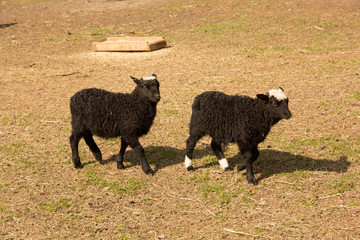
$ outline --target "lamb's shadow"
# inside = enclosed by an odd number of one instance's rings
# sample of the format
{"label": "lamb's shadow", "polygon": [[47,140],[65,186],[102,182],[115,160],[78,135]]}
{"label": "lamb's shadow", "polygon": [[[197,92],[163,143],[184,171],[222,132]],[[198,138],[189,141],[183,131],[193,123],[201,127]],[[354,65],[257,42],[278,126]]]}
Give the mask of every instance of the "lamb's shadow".
{"label": "lamb's shadow", "polygon": [[[265,149],[267,150],[261,150],[259,158],[254,162],[254,173],[260,173],[259,180],[265,179],[273,175],[283,173],[292,173],[298,171],[314,171],[335,172],[340,173],[347,172],[350,165],[350,161],[347,161],[347,156],[340,156],[338,160],[324,159],[315,159],[308,157],[275,150]],[[237,155],[229,159],[229,164],[234,165],[242,161],[242,157],[238,153]]]}
{"label": "lamb's shadow", "polygon": [[17,24],[16,22],[12,22],[14,23],[0,24],[0,29],[6,28]]}
{"label": "lamb's shadow", "polygon": [[[178,149],[170,147],[162,146],[150,146],[144,148],[146,157],[150,165],[154,166],[154,172],[156,172],[160,169],[164,168],[168,166],[179,164],[184,162],[185,154],[185,149]],[[135,166],[140,164],[137,157],[135,152],[130,148],[128,148],[124,156],[124,164],[126,168]],[[194,153],[195,158],[201,158],[208,155],[211,155],[212,153],[211,149],[207,148],[203,148],[201,149],[196,149],[196,153]],[[117,154],[113,154],[109,159],[103,160],[102,164],[107,164],[115,162]],[[88,164],[96,162],[94,161],[86,163]]]}
{"label": "lamb's shadow", "polygon": [[[347,172],[350,164],[346,156],[341,156],[338,160],[326,159],[315,159],[305,156],[270,149],[260,150],[260,156],[254,164],[254,169],[255,173],[260,173],[258,180],[265,179],[279,173],[290,173],[298,171],[313,171],[336,172],[338,173]],[[150,165],[155,166],[154,171],[173,165],[179,164],[183,164],[185,153],[185,149],[179,149],[163,146],[151,146],[145,148],[145,153]],[[195,169],[208,168],[218,164],[211,149],[208,147],[200,147],[194,150],[194,160]],[[128,149],[125,154],[124,163],[126,168],[139,165],[139,162],[135,153],[132,149]],[[229,161],[230,167],[234,168],[239,162],[243,161],[240,153],[228,159]],[[203,164],[195,161],[205,156],[214,156],[214,161]],[[117,155],[112,155],[111,157],[103,162],[107,164],[115,161]]]}

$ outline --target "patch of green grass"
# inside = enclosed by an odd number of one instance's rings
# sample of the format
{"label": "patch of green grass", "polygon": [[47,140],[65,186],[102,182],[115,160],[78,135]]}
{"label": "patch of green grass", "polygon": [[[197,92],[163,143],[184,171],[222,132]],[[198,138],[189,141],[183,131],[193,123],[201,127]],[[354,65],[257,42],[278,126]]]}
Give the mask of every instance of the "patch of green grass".
{"label": "patch of green grass", "polygon": [[355,160],[359,158],[360,152],[360,137],[356,138],[352,137],[344,138],[340,136],[336,135],[323,136],[325,137],[315,138],[293,139],[290,143],[283,145],[282,149],[293,152],[298,152],[304,149],[309,148],[320,153],[318,154],[323,157],[334,158],[341,156],[347,156],[347,157]]}
{"label": "patch of green grass", "polygon": [[195,173],[191,178],[191,180],[195,182],[195,183],[199,183],[206,182],[210,180],[209,176],[209,172],[207,171],[201,174],[199,173]]}
{"label": "patch of green grass", "polygon": [[334,180],[331,184],[329,188],[333,190],[329,193],[329,195],[333,195],[339,193],[343,193],[347,191],[352,190],[355,186],[356,184],[352,181],[350,177],[346,177],[339,180]]}
{"label": "patch of green grass", "polygon": [[295,204],[303,207],[307,207],[311,208],[315,206],[316,205],[316,201],[315,203],[314,199],[310,198],[304,198],[300,199],[296,199],[289,202],[291,204]]}
{"label": "patch of green grass", "polygon": [[6,50],[13,50],[11,49],[15,48],[15,44],[12,43],[14,42],[9,41],[5,41],[1,43],[0,48],[0,49],[5,51]]}
{"label": "patch of green grass", "polygon": [[309,176],[309,172],[307,171],[301,170],[297,170],[292,172],[286,173],[285,173],[282,175],[293,178],[294,179],[301,179],[308,178]]}
{"label": "patch of green grass", "polygon": [[6,210],[6,206],[4,205],[0,205],[0,212],[5,212]]}
{"label": "patch of green grass", "polygon": [[207,155],[207,156],[202,157],[204,158],[199,159],[199,162],[202,164],[204,164],[217,163],[217,158],[215,156],[211,155]]}
{"label": "patch of green grass", "polygon": [[179,113],[179,110],[164,109],[164,112],[166,116],[170,116],[175,115]]}
{"label": "patch of green grass", "polygon": [[360,202],[359,201],[351,200],[350,202],[350,206],[356,207],[360,206]]}
{"label": "patch of green grass", "polygon": [[211,180],[209,176],[209,172],[205,172],[201,174],[194,174],[192,178],[191,179],[199,192],[203,195],[202,196],[210,202],[223,206],[229,204],[232,198],[234,193],[230,190],[227,188],[228,184],[220,180]]}
{"label": "patch of green grass", "polygon": [[39,204],[40,208],[45,211],[52,213],[57,211],[69,209],[71,206],[70,201],[71,200],[67,198],[63,198],[56,201],[52,201],[48,203],[45,203],[43,202]]}
{"label": "patch of green grass", "polygon": [[54,116],[45,116],[43,117],[38,121],[41,123],[51,122],[55,122],[59,120]]}
{"label": "patch of green grass", "polygon": [[102,176],[100,176],[100,173],[95,170],[97,169],[93,168],[89,170],[86,173],[87,180],[86,178],[85,183],[87,185],[99,185],[103,180]]}
{"label": "patch of green grass", "polygon": [[88,34],[90,34],[93,38],[93,40],[100,40],[104,38],[114,32],[115,28],[111,27],[94,27],[96,28],[91,28]]}
{"label": "patch of green grass", "polygon": [[222,23],[217,23],[210,25],[202,25],[195,29],[194,32],[200,32],[207,35],[204,36],[214,37],[215,36],[221,36],[226,33],[230,32],[239,31],[244,31],[248,29],[248,25],[238,22],[226,22]]}
{"label": "patch of green grass", "polygon": [[117,194],[124,194],[131,195],[135,195],[136,191],[137,191],[147,186],[147,184],[144,180],[140,180],[132,178],[129,179],[121,181],[116,181],[112,182],[105,180],[102,181],[100,186],[103,188],[107,187],[109,190]]}
{"label": "patch of green grass", "polygon": [[360,91],[357,91],[352,97],[356,100],[360,101]]}
{"label": "patch of green grass", "polygon": [[2,116],[1,119],[1,123],[4,125],[13,125],[21,127],[31,126],[33,124],[34,118],[33,114],[29,113],[23,113],[20,115],[6,116]]}
{"label": "patch of green grass", "polygon": [[287,52],[291,52],[295,50],[294,49],[288,46],[282,45],[278,46],[274,46],[273,49],[275,51]]}
{"label": "patch of green grass", "polygon": [[319,26],[327,30],[329,30],[340,27],[343,25],[332,21],[328,21],[330,22],[327,22],[319,24]]}
{"label": "patch of green grass", "polygon": [[116,138],[109,138],[105,140],[109,142],[112,144],[119,144],[120,142],[120,138],[118,137],[114,137]]}
{"label": "patch of green grass", "polygon": [[3,156],[7,158],[7,159],[16,160],[23,160],[26,155],[27,154],[23,154],[26,148],[30,148],[30,146],[25,141],[21,140],[12,143],[0,146],[0,150]]}
{"label": "patch of green grass", "polygon": [[286,19],[286,22],[300,26],[305,26],[307,21],[305,18],[297,17],[294,17]]}
{"label": "patch of green grass", "polygon": [[[56,153],[60,155],[69,155],[70,153],[70,144],[66,145],[64,144],[59,144],[61,145],[57,145],[56,148]],[[47,155],[45,150],[44,154]]]}
{"label": "patch of green grass", "polygon": [[50,36],[49,41],[52,42],[59,42],[65,40],[66,40],[67,43],[72,44],[78,44],[89,41],[98,41],[102,40],[108,36],[116,34],[118,34],[119,30],[117,27],[111,26],[107,26],[109,27],[96,27],[90,28],[82,32],[73,32],[69,35],[64,36],[60,36],[56,33],[52,35],[51,33]]}
{"label": "patch of green grass", "polygon": [[272,40],[276,37],[280,37],[284,35],[284,33],[280,32],[259,32],[257,33],[252,33],[246,36],[248,38],[253,38],[258,40],[267,41]]}
{"label": "patch of green grass", "polygon": [[299,52],[303,54],[308,55],[313,54],[318,51],[318,48],[317,48],[313,46],[303,46],[299,48]]}
{"label": "patch of green grass", "polygon": [[182,10],[182,7],[180,6],[173,6],[167,9],[173,12],[177,12]]}
{"label": "patch of green grass", "polygon": [[177,158],[177,152],[176,150],[172,148],[156,147],[150,147],[146,149],[146,155],[148,156],[148,160],[150,164],[155,164],[155,167],[158,167],[170,161],[172,161]]}
{"label": "patch of green grass", "polygon": [[74,214],[71,216],[71,220],[83,219],[85,217],[83,216],[78,214]]}

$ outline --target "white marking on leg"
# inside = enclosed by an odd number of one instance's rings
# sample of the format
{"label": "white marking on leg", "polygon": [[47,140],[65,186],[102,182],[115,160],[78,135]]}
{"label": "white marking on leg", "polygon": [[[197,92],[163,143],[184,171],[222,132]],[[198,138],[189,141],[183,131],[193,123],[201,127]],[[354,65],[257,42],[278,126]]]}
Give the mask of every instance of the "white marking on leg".
{"label": "white marking on leg", "polygon": [[219,163],[222,169],[224,170],[229,167],[229,166],[228,162],[226,158],[224,158],[220,160],[219,159]]}
{"label": "white marking on leg", "polygon": [[190,159],[186,156],[185,157],[185,167],[187,168],[192,166],[192,160]]}

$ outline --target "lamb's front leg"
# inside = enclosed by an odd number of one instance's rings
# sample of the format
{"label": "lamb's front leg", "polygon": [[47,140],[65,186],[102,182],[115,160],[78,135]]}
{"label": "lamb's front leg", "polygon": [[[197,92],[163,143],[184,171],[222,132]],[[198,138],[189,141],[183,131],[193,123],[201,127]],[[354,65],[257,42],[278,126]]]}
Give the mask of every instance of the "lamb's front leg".
{"label": "lamb's front leg", "polygon": [[242,149],[241,152],[245,163],[246,171],[246,177],[249,184],[257,185],[258,184],[253,172],[253,168],[252,164],[258,157],[259,156],[259,152],[257,147],[255,147],[251,149]]}
{"label": "lamb's front leg", "polygon": [[119,169],[124,169],[125,167],[123,163],[124,157],[125,152],[127,147],[128,147],[128,143],[123,139],[121,139],[121,148],[119,153],[116,157],[117,167]]}
{"label": "lamb's front leg", "polygon": [[144,150],[142,146],[138,140],[139,139],[134,139],[126,142],[130,143],[129,144],[133,149],[135,151],[140,162],[143,170],[145,174],[154,174],[154,172],[150,166],[147,160],[146,159]]}

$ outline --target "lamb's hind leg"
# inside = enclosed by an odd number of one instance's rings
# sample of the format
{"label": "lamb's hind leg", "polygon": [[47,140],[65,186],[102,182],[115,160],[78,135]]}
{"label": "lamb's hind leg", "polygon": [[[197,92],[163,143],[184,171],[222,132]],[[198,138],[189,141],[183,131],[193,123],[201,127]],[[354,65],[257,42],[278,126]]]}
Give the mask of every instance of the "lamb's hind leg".
{"label": "lamb's hind leg", "polygon": [[185,163],[184,161],[185,166],[188,171],[193,170],[194,170],[194,167],[192,165],[192,158],[194,149],[196,145],[196,144],[201,137],[200,136],[190,135],[186,142],[186,150]]}
{"label": "lamb's hind leg", "polygon": [[95,159],[101,163],[102,163],[102,155],[100,150],[95,142],[91,133],[88,133],[85,137],[84,135],[84,139],[86,143],[89,147],[95,158]]}
{"label": "lamb's hind leg", "polygon": [[123,162],[125,151],[128,146],[128,143],[123,139],[121,139],[121,148],[119,153],[116,158],[117,166],[118,169],[123,169],[126,167],[123,164]]}
{"label": "lamb's hind leg", "polygon": [[216,141],[213,138],[211,142],[211,147],[217,158],[221,167],[224,171],[226,171],[230,170],[228,162],[224,155],[223,150],[222,152],[221,144]]}
{"label": "lamb's hind leg", "polygon": [[72,133],[70,137],[70,144],[72,152],[72,161],[76,169],[77,168],[82,168],[82,166],[78,152],[78,144],[81,138],[81,136],[77,134],[73,133]]}

